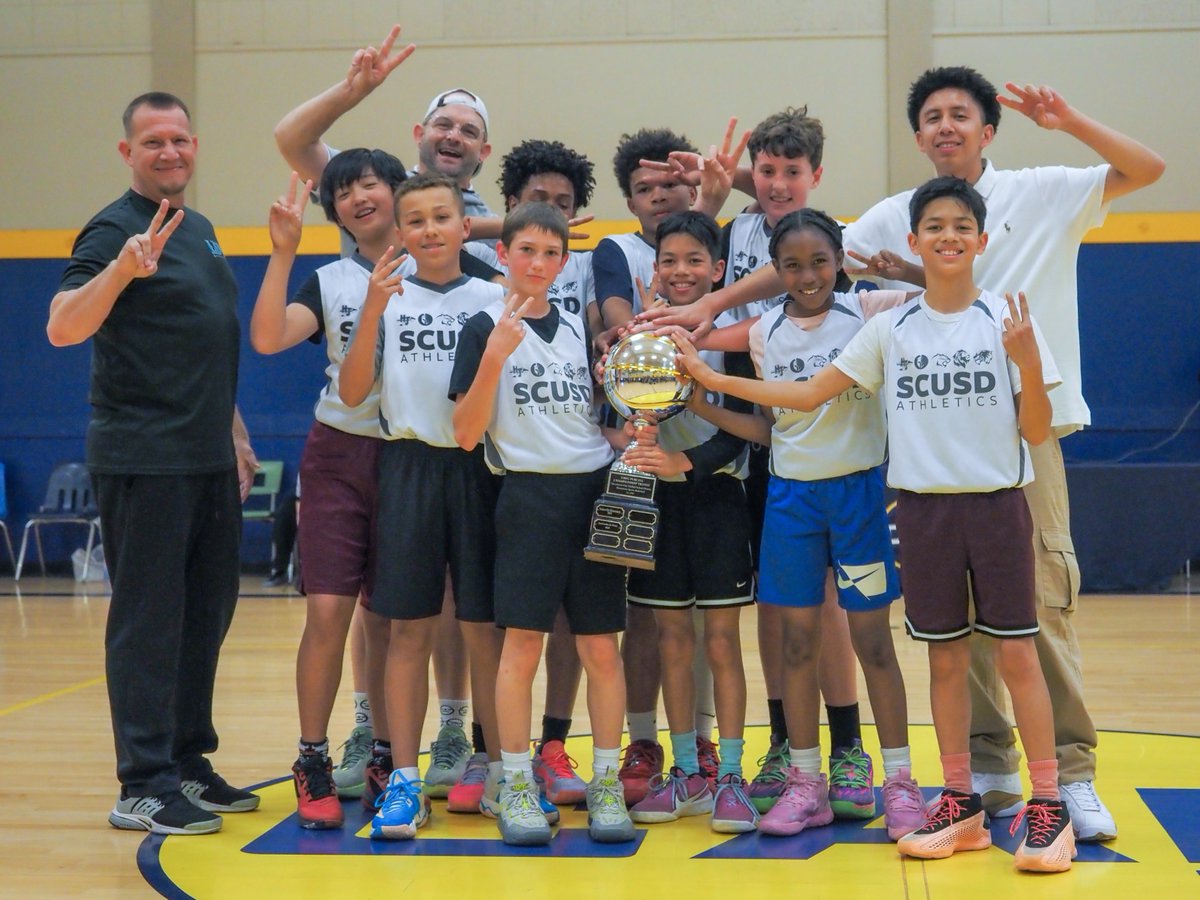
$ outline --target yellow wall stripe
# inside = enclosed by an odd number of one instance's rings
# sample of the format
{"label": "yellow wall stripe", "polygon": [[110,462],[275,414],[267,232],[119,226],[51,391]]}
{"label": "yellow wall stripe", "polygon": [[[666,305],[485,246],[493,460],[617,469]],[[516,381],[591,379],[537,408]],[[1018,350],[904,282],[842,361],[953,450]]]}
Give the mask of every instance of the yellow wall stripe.
{"label": "yellow wall stripe", "polygon": [[[1129,243],[1200,242],[1200,212],[1159,212],[1155,213],[1118,213],[1110,215],[1103,227],[1089,232],[1084,243]],[[68,258],[76,230],[59,229],[55,230],[0,230],[0,259],[17,259]],[[218,238],[226,254],[232,256],[264,256],[270,253],[270,240],[265,226],[217,227]],[[300,249],[301,254],[334,254],[339,250],[338,230],[329,224],[306,227]],[[576,249],[589,249],[604,236],[633,230],[637,226],[633,220],[596,220],[580,228],[589,238],[571,245]]]}

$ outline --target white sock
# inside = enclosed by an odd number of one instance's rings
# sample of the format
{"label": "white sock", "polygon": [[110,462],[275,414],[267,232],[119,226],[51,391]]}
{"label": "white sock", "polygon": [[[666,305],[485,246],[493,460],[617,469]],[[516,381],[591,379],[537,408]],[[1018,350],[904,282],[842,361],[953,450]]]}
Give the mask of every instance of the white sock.
{"label": "white sock", "polygon": [[495,761],[489,760],[487,764],[487,775],[488,781],[493,783],[497,782],[503,777],[504,771],[504,765],[502,761],[498,760]]}
{"label": "white sock", "polygon": [[605,749],[593,746],[593,774],[594,780],[603,777],[610,772],[615,775],[619,766],[620,748]]}
{"label": "white sock", "polygon": [[354,720],[355,727],[362,727],[373,728],[373,722],[370,704],[367,693],[354,691],[353,696]]}
{"label": "white sock", "polygon": [[511,782],[516,776],[523,776],[528,783],[533,783],[532,762],[531,756],[528,751],[515,753],[510,753],[506,751],[501,751],[503,772],[505,779]]}
{"label": "white sock", "polygon": [[820,775],[822,762],[821,749],[819,745],[813,748],[799,749],[791,748],[790,753],[790,765],[809,775]]}
{"label": "white sock", "polygon": [[881,748],[882,763],[886,779],[896,776],[901,769],[907,769],[911,772],[912,767],[910,750],[909,745],[897,748]]}
{"label": "white sock", "polygon": [[698,708],[694,718],[694,729],[698,737],[701,737],[711,742],[713,739],[713,733],[716,720],[714,714],[705,712],[701,712]]}
{"label": "white sock", "polygon": [[439,728],[454,727],[465,730],[467,722],[469,721],[470,703],[469,699],[455,699],[439,698],[439,705],[440,715]]}
{"label": "white sock", "polygon": [[630,742],[642,740],[656,743],[658,739],[657,718],[657,709],[646,712],[628,712],[627,717],[629,729]]}

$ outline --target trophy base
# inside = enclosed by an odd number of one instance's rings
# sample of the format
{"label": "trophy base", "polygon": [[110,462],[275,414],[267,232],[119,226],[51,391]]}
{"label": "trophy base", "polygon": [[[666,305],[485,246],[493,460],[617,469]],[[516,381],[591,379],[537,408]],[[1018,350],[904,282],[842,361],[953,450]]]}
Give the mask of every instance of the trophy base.
{"label": "trophy base", "polygon": [[654,552],[657,535],[659,513],[656,507],[652,504],[606,494],[595,502],[591,524],[589,541],[584,550],[584,557],[592,561],[650,570],[655,568]]}

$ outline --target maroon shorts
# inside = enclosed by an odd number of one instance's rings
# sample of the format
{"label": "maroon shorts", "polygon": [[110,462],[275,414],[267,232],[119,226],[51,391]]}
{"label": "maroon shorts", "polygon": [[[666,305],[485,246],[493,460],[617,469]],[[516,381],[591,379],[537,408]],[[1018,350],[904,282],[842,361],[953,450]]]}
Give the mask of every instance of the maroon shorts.
{"label": "maroon shorts", "polygon": [[383,439],[349,434],[315,421],[307,438],[300,464],[301,499],[299,504],[298,539],[301,564],[301,590],[305,593],[357,597],[360,591],[369,597],[374,557],[373,537],[376,514],[377,457]]}
{"label": "maroon shorts", "polygon": [[[918,641],[947,641],[966,637],[973,630],[998,638],[1032,637],[1038,630],[1035,598],[1032,523],[1024,492],[1017,487],[988,493],[926,494],[899,491],[895,518],[900,544],[901,574],[906,611],[906,630]],[[970,616],[968,582],[975,606],[973,623]]]}

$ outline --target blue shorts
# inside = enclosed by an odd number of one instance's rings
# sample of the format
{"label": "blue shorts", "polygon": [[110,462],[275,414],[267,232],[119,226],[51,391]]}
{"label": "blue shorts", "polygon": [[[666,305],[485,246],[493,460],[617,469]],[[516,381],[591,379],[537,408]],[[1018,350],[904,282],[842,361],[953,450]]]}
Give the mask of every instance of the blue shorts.
{"label": "blue shorts", "polygon": [[793,607],[819,606],[823,601],[826,571],[834,567],[840,606],[851,612],[865,612],[885,607],[900,596],[900,588],[885,508],[883,476],[877,468],[817,481],[802,481],[772,476],[769,483],[760,557],[759,600],[768,604]]}

